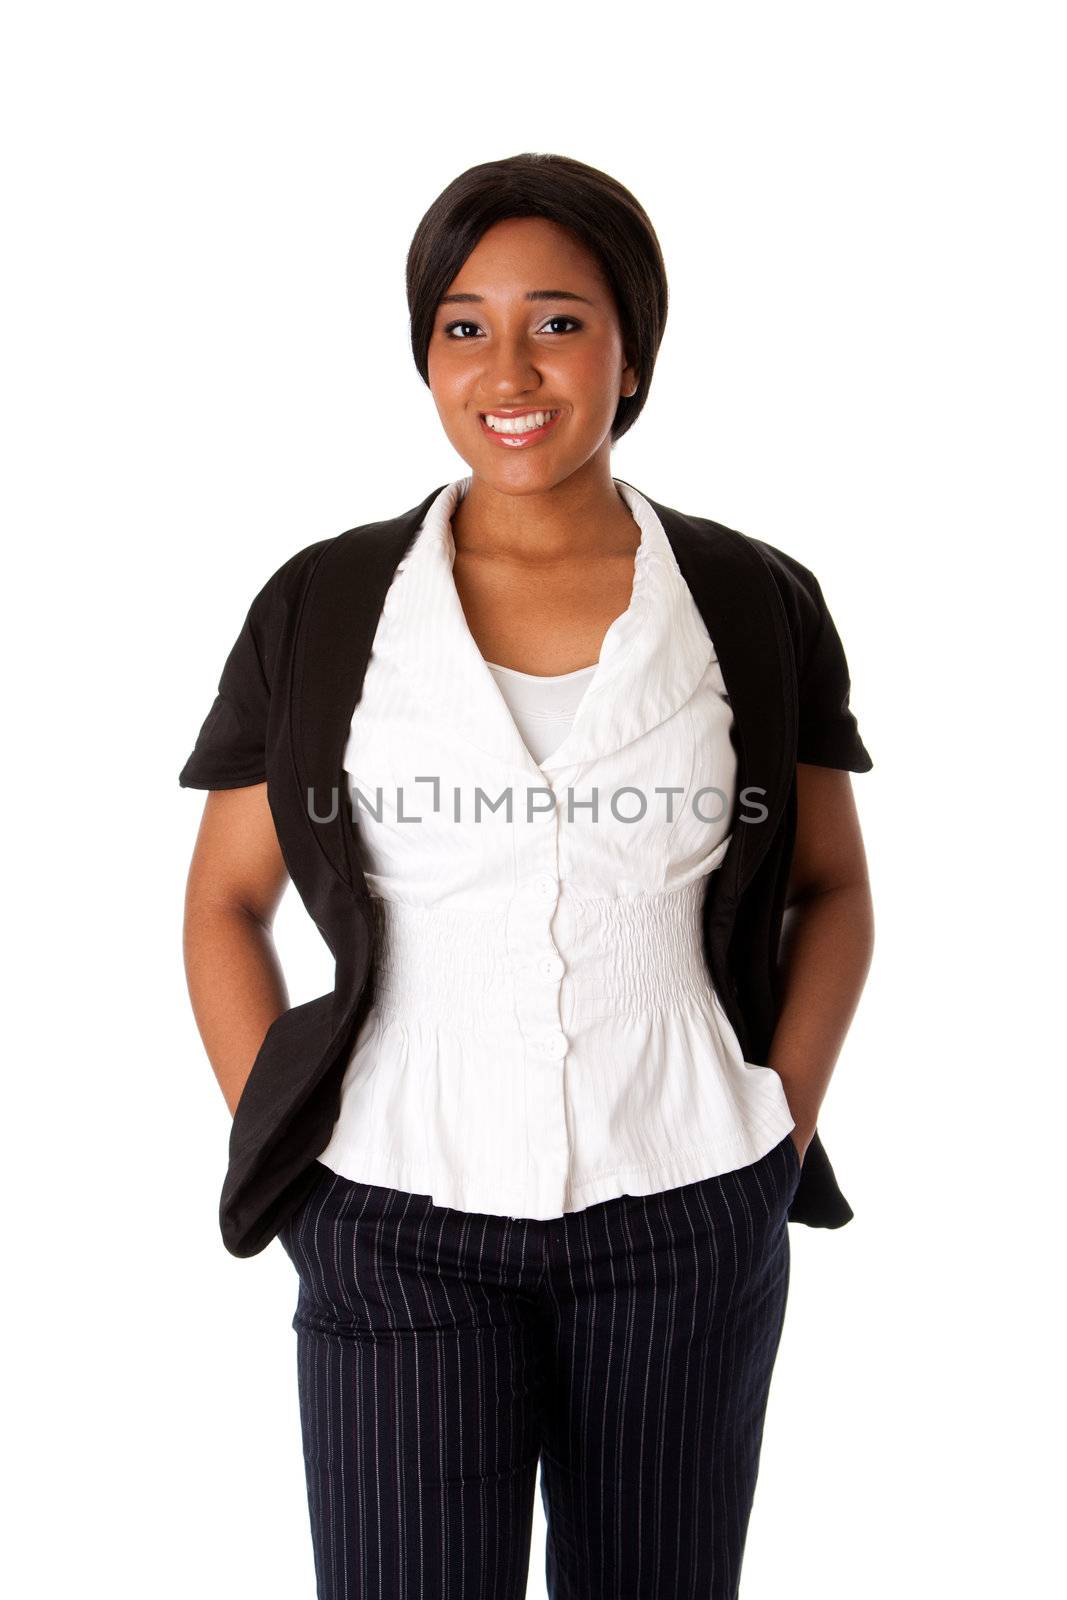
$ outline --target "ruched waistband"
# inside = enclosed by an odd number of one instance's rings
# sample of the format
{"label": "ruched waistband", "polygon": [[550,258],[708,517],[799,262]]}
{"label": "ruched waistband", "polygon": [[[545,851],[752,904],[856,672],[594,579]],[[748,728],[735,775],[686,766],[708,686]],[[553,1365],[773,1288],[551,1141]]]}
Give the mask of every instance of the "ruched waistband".
{"label": "ruched waistband", "polygon": [[550,1013],[562,1016],[564,1026],[600,1016],[651,1011],[689,1001],[708,1004],[711,991],[702,938],[702,909],[708,878],[700,878],[675,890],[644,896],[584,899],[561,886],[557,899],[546,909],[518,894],[504,905],[424,908],[375,897],[375,1006],[414,1022],[477,1026],[517,1020],[541,1023]]}

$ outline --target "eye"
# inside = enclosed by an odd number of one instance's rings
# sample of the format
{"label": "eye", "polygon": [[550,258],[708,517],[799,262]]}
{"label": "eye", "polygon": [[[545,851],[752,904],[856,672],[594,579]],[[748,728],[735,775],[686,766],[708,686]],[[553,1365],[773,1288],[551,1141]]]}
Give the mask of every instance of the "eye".
{"label": "eye", "polygon": [[[446,338],[451,338],[461,329],[478,331],[478,324],[470,321],[462,320],[447,323],[441,331]],[[566,333],[581,329],[582,325],[577,319],[563,314],[558,314],[548,319],[545,328],[551,324],[566,323],[572,325],[562,331]],[[468,334],[464,332],[460,337],[465,340]]]}

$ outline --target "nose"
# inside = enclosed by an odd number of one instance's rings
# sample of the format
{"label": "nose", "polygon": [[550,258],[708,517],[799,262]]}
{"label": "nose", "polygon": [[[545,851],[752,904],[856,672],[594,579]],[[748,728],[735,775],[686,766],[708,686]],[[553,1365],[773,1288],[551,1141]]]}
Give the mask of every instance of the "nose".
{"label": "nose", "polygon": [[485,369],[481,386],[483,392],[503,405],[518,403],[539,387],[541,380],[534,358],[533,349],[523,335],[517,335],[496,342],[492,351],[487,352]]}

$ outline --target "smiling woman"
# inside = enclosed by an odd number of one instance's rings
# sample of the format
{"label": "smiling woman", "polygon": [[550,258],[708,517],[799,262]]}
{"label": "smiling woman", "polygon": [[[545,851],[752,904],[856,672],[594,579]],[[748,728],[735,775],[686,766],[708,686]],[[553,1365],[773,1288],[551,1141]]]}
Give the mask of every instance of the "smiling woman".
{"label": "smiling woman", "polygon": [[[190,878],[185,931],[190,990],[206,1048],[235,1113],[219,1219],[230,1250],[251,1256],[277,1237],[296,1268],[300,1403],[319,1596],[376,1592],[517,1598],[526,1593],[533,1497],[540,1467],[551,1596],[736,1596],[791,1268],[788,1221],[835,1229],[853,1217],[817,1134],[817,1114],[869,966],[874,928],[850,775],[873,766],[852,713],[845,652],[815,575],[784,551],[704,517],[679,512],[612,475],[611,450],[645,406],[668,307],[665,267],[649,217],[617,180],[564,156],[528,154],[471,168],[446,189],[419,223],[406,263],[413,353],[448,438],[470,470],[392,520],[357,526],[295,552],[256,595],[181,781],[210,791]],[[337,960],[334,993],[289,1009],[269,930],[287,872]],[[531,751],[521,725],[553,738]]]}

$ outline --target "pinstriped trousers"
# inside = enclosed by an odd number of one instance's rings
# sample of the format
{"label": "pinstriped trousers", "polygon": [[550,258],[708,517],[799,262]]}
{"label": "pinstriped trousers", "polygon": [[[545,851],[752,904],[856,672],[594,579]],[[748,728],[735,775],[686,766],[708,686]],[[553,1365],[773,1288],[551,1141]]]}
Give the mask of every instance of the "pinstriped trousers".
{"label": "pinstriped trousers", "polygon": [[347,1180],[322,1165],[318,1183],[278,1235],[300,1279],[296,1313],[298,1391],[318,1600],[524,1600],[527,1587],[538,1466],[547,1528],[546,1575],[549,1600],[735,1600],[755,1487],[770,1383],[784,1320],[791,1260],[786,1213],[801,1174],[796,1147],[788,1135],[756,1164],[650,1196],[623,1196],[547,1222],[462,1212],[433,1204],[430,1197]]}

